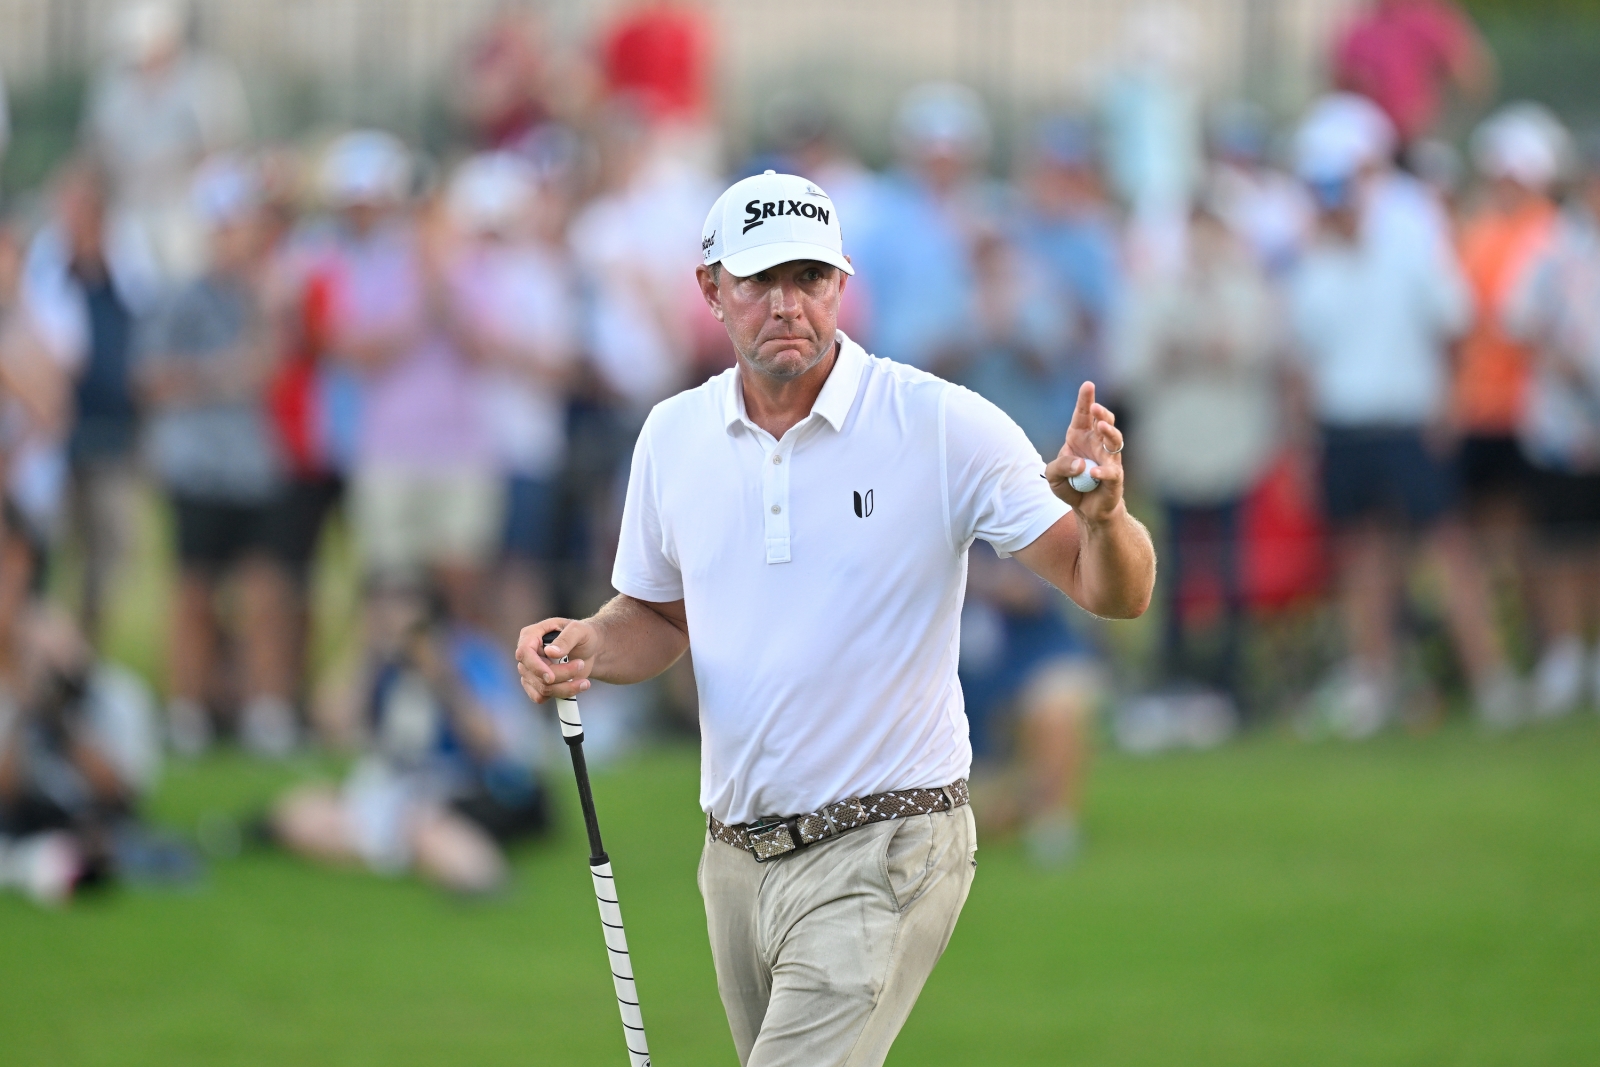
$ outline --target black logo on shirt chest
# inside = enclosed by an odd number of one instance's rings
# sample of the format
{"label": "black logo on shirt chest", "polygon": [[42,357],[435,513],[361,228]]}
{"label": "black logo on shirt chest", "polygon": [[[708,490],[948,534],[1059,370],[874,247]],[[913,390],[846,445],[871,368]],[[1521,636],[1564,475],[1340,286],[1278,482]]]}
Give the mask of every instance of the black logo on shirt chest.
{"label": "black logo on shirt chest", "polygon": [[874,499],[873,491],[869,489],[864,495],[858,491],[853,492],[854,514],[859,518],[869,517],[873,513]]}

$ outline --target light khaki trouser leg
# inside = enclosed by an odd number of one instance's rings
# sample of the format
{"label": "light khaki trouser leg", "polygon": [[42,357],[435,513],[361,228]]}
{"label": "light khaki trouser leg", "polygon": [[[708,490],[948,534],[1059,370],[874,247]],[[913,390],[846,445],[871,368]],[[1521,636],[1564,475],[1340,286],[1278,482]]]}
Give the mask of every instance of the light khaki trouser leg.
{"label": "light khaki trouser leg", "polygon": [[947,944],[971,886],[975,867],[976,835],[970,805],[948,811],[874,824],[762,865],[742,850],[707,837],[699,872],[718,984],[740,1061],[746,1067],[879,1067]]}

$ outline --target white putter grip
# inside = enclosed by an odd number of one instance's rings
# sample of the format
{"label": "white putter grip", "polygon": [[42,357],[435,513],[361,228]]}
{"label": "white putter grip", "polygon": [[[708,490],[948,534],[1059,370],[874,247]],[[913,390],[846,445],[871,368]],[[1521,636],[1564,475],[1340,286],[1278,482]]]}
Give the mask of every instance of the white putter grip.
{"label": "white putter grip", "polygon": [[604,933],[621,1020],[624,1026],[631,1067],[650,1067],[651,1062],[627,943],[611,865],[607,862],[590,868]]}

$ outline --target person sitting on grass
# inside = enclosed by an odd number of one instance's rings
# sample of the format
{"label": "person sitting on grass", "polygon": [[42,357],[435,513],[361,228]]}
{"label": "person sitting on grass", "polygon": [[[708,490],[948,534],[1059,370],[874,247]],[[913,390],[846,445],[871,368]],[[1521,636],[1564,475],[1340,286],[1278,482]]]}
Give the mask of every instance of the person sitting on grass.
{"label": "person sitting on grass", "polygon": [[449,618],[440,598],[407,586],[376,589],[370,598],[374,658],[367,689],[366,748],[341,788],[322,783],[298,787],[280,799],[268,816],[267,832],[274,841],[305,857],[331,863],[361,863],[378,873],[396,874],[410,870],[447,889],[469,895],[499,889],[508,874],[501,846],[543,832],[548,820],[544,795],[535,774],[538,739],[535,720],[499,645],[486,635]]}
{"label": "person sitting on grass", "polygon": [[186,882],[198,874],[197,862],[186,847],[147,827],[138,817],[139,802],[160,772],[160,743],[152,697],[138,679],[122,669],[96,664],[91,648],[71,618],[61,609],[35,602],[11,626],[19,665],[13,683],[0,688],[0,887],[18,889],[42,904],[63,904],[77,888],[111,881]]}

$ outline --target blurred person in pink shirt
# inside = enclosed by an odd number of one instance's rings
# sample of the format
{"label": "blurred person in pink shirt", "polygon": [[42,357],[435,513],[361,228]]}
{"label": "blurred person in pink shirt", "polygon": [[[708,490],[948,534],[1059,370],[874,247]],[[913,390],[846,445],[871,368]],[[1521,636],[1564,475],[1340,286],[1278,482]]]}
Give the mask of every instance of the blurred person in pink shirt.
{"label": "blurred person in pink shirt", "polygon": [[483,571],[493,558],[503,514],[503,489],[494,467],[493,439],[482,417],[479,373],[457,330],[447,268],[447,241],[436,210],[414,210],[408,203],[412,174],[411,155],[395,137],[373,129],[345,133],[328,148],[323,165],[324,191],[340,215],[341,231],[329,254],[329,342],[333,359],[355,372],[359,388],[350,460],[352,520],[369,577],[374,583],[409,582],[429,574],[438,581],[458,618],[476,617]]}
{"label": "blurred person in pink shirt", "polygon": [[1331,58],[1333,81],[1339,89],[1364,95],[1375,102],[1393,122],[1401,145],[1408,145],[1433,131],[1440,119],[1446,88],[1453,87],[1475,98],[1488,95],[1494,80],[1494,60],[1469,18],[1452,0],[1375,0],[1356,15],[1336,37]]}
{"label": "blurred person in pink shirt", "polygon": [[578,363],[581,319],[576,280],[563,239],[567,210],[564,192],[549,184],[541,185],[531,164],[501,152],[472,156],[458,167],[447,190],[446,205],[454,240],[447,272],[458,337],[479,365],[482,411],[507,496],[496,619],[514,636],[526,618],[542,617],[553,610],[549,568],[558,556],[558,501],[567,448],[566,401]]}
{"label": "blurred person in pink shirt", "polygon": [[467,46],[455,79],[453,94],[456,109],[471,128],[477,144],[488,149],[513,148],[550,117],[544,97],[549,71],[540,24],[528,11],[504,9],[476,34]]}

